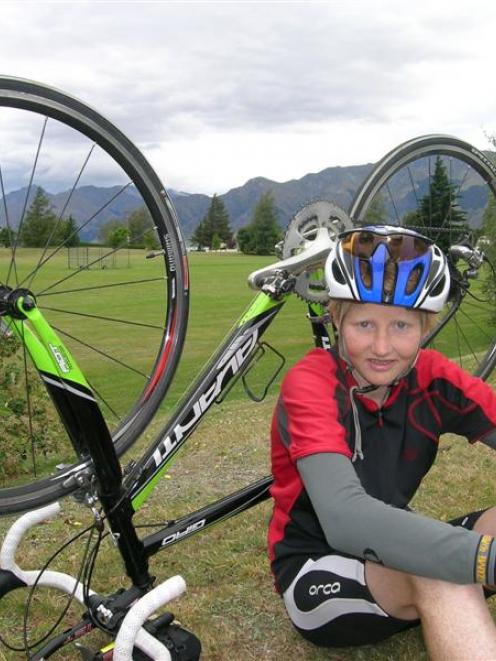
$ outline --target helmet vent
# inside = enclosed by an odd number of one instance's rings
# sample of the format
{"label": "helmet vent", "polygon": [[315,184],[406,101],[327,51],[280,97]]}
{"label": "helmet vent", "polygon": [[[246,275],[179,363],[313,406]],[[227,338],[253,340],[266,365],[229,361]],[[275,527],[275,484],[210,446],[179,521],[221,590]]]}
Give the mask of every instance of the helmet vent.
{"label": "helmet vent", "polygon": [[442,292],[445,286],[446,282],[446,278],[444,275],[430,292],[430,295],[435,297],[440,295]]}
{"label": "helmet vent", "polygon": [[420,265],[413,268],[408,279],[406,287],[406,293],[409,295],[413,293],[416,289],[421,278],[423,269]]}
{"label": "helmet vent", "polygon": [[332,273],[333,277],[339,284],[343,285],[347,282],[341,270],[336,261],[335,260],[332,264]]}
{"label": "helmet vent", "polygon": [[367,288],[370,288],[372,284],[372,273],[371,266],[369,261],[365,259],[360,259],[359,264],[361,279]]}

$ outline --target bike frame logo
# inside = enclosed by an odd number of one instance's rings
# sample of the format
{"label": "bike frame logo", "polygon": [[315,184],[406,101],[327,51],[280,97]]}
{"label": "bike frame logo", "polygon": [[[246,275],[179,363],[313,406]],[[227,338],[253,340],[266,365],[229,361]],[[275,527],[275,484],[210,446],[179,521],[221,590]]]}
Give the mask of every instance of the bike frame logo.
{"label": "bike frame logo", "polygon": [[235,338],[216,366],[216,371],[215,375],[194,403],[187,410],[173,429],[159,444],[153,455],[153,459],[157,467],[163,463],[174,449],[183,439],[188,432],[193,429],[201,417],[212,405],[224,387],[241,369],[255,348],[259,335],[259,327],[268,320],[266,316],[263,319],[244,331],[241,335]]}
{"label": "bike frame logo", "polygon": [[49,343],[49,348],[58,365],[60,369],[63,373],[69,373],[71,369],[71,366],[68,359],[66,354],[62,347],[53,345],[54,344]]}
{"label": "bike frame logo", "polygon": [[206,523],[206,518],[189,525],[186,529],[178,531],[167,536],[162,540],[161,545],[162,547],[170,544],[181,539],[186,536],[195,532],[203,528]]}

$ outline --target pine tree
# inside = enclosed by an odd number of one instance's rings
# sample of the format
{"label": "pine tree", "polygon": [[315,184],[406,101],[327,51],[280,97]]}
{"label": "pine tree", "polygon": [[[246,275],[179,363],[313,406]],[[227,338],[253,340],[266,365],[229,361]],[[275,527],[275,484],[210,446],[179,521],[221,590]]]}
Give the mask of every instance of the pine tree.
{"label": "pine tree", "polygon": [[207,226],[210,232],[211,230],[211,245],[213,241],[216,234],[220,241],[227,244],[232,237],[232,232],[229,223],[230,221],[228,212],[221,198],[214,194],[207,216]]}
{"label": "pine tree", "polygon": [[191,242],[196,245],[198,250],[200,250],[208,246],[208,240],[206,236],[205,229],[205,217],[197,226],[194,231],[191,237]]}
{"label": "pine tree", "polygon": [[254,247],[253,236],[249,226],[245,226],[240,228],[237,233],[236,238],[238,245],[239,250],[245,254],[252,254],[254,251]]}
{"label": "pine tree", "polygon": [[49,200],[42,188],[38,187],[33,200],[25,216],[20,229],[20,241],[23,246],[30,247],[44,247],[48,245],[56,245],[60,243],[60,236],[58,230],[57,218],[51,209]]}
{"label": "pine tree", "polygon": [[271,192],[266,192],[261,197],[254,210],[253,218],[249,225],[238,231],[238,243],[241,251],[259,255],[269,255],[274,253],[276,243],[281,239],[282,233],[277,221],[277,212],[274,199]]}
{"label": "pine tree", "polygon": [[[151,231],[153,235],[153,222],[150,214],[146,207],[141,207],[130,213],[127,220],[127,224],[129,235],[129,243],[137,247],[141,247],[145,245],[145,234]],[[146,242],[150,243],[150,233]]]}
{"label": "pine tree", "polygon": [[418,221],[418,230],[435,240],[439,247],[445,251],[468,230],[466,215],[459,207],[458,200],[460,196],[456,189],[456,185],[450,182],[446,168],[440,155],[436,159],[434,173],[429,185],[429,192],[420,200],[417,211]]}
{"label": "pine tree", "polygon": [[74,218],[70,215],[68,219],[63,222],[61,239],[63,244],[67,247],[74,247],[80,245],[80,239],[76,222]]}
{"label": "pine tree", "polygon": [[192,242],[196,244],[200,250],[203,247],[214,248],[214,238],[216,245],[229,244],[232,239],[232,233],[229,223],[229,215],[223,201],[214,193],[210,206],[206,215],[195,229],[191,238]]}
{"label": "pine tree", "polygon": [[4,228],[0,228],[0,246],[6,247],[10,247],[14,245],[15,239],[15,233],[11,230],[6,227]]}

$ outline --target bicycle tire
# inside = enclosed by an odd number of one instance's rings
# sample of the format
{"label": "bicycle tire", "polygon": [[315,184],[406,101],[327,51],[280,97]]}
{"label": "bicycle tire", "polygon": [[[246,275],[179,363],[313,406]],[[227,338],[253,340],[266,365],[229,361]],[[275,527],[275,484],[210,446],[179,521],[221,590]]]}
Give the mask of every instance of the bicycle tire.
{"label": "bicycle tire", "polygon": [[[374,200],[380,200],[380,205],[384,205],[386,221],[391,224],[403,224],[406,216],[404,207],[400,216],[400,204],[395,203],[392,188],[401,189],[407,178],[411,181],[410,204],[420,209],[420,177],[425,176],[421,186],[430,186],[435,168],[435,160],[439,156],[448,174],[458,171],[459,183],[451,183],[456,196],[464,197],[460,191],[463,185],[476,185],[475,178],[480,178],[481,186],[486,186],[488,196],[496,196],[496,165],[482,152],[468,143],[455,137],[441,134],[433,134],[418,137],[403,143],[388,153],[378,162],[357,191],[349,212],[354,223],[360,225],[368,222],[367,213],[372,211]],[[483,379],[488,379],[496,363],[496,333],[485,328],[486,336],[480,328],[476,349],[463,348],[467,353],[459,355],[458,360],[462,366]],[[464,342],[462,322],[468,323],[469,312],[463,308],[464,290],[455,291],[458,286],[455,281],[446,314],[452,315],[450,323],[452,336],[456,336],[459,343]],[[430,227],[427,219],[423,219],[423,225],[417,229],[437,242],[444,232],[449,232],[456,243],[458,227]],[[442,342],[442,332],[448,333],[448,324],[443,332],[443,317],[433,338],[433,346]],[[426,173],[420,174],[420,168],[429,165],[429,174],[427,184],[425,180]],[[491,280],[495,278],[494,273],[490,270],[485,276]],[[485,301],[486,307],[493,304],[492,296]],[[484,318],[494,327],[494,320],[488,316]],[[482,315],[482,307],[478,308],[477,315]],[[454,304],[456,311],[450,310]],[[462,163],[464,168],[462,181]],[[487,325],[481,321],[480,326]]]}
{"label": "bicycle tire", "polygon": [[[49,120],[53,127],[54,144],[67,133],[69,154],[72,148],[71,140],[79,148],[79,142],[90,149],[72,190],[67,197],[72,205],[80,176],[88,171],[87,161],[96,154],[95,172],[104,167],[114,174],[128,179],[122,190],[133,195],[151,222],[140,236],[142,240],[147,231],[153,242],[158,242],[158,271],[142,291],[149,291],[160,285],[161,292],[156,315],[160,322],[147,324],[159,340],[144,369],[124,364],[131,372],[139,373],[144,384],[136,386],[136,396],[123,415],[116,415],[118,422],[113,423],[112,436],[117,454],[122,455],[137,439],[149,423],[168,390],[177,367],[184,341],[187,327],[189,282],[187,256],[176,213],[172,203],[160,180],[142,153],[115,125],[85,103],[61,91],[33,81],[0,76],[0,110],[6,108],[8,113],[22,110],[22,121],[44,121],[29,185],[34,187],[33,178],[39,167],[38,156]],[[18,512],[48,503],[70,493],[75,487],[67,484],[66,476],[85,466],[87,462],[75,456],[73,464],[56,473],[18,485],[0,488],[0,514]],[[138,279],[128,282],[119,282],[115,276],[111,284],[106,284],[116,299],[115,292],[143,286]],[[91,302],[102,296],[103,287],[91,284],[79,298]],[[28,273],[32,281],[46,264],[43,260],[53,233],[53,228],[42,257],[37,254],[38,265]],[[13,237],[8,218],[3,178],[1,198],[5,206],[4,219],[9,235]],[[118,195],[125,196],[120,192],[101,208],[115,206]],[[136,325],[129,319],[114,319],[114,323]],[[10,250],[15,259],[17,244],[10,240]],[[101,315],[97,318],[101,325],[112,322]],[[80,271],[91,272],[92,262],[85,267],[79,267]],[[24,205],[25,212],[31,192],[28,188]],[[62,291],[54,291],[62,298],[72,295]],[[54,314],[75,314],[68,308]],[[100,352],[104,356],[118,363],[116,357]],[[82,349],[84,338],[74,338]],[[103,276],[105,254],[99,266]],[[88,344],[87,352],[100,350]],[[17,229],[20,236],[24,214]],[[14,272],[10,263],[7,278]],[[95,316],[84,311],[84,318]],[[124,294],[123,303],[131,302]],[[116,251],[125,249],[124,242]],[[90,217],[97,228],[97,221]],[[18,275],[14,264],[16,281]],[[72,274],[64,276],[67,281]],[[45,297],[48,290],[44,284]]]}

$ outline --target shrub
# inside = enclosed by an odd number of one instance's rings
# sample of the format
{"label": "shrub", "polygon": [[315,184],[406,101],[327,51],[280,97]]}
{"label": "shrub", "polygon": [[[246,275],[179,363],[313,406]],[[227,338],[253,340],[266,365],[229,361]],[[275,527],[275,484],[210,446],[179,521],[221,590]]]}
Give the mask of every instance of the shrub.
{"label": "shrub", "polygon": [[[28,375],[29,389],[26,388],[25,365],[20,343],[12,333],[2,332],[0,346],[0,417],[2,432],[0,436],[0,476],[14,476],[33,471],[32,452],[36,455],[37,461],[55,458],[59,449],[58,434],[58,427],[55,420],[56,414],[46,391],[34,369],[28,367]],[[29,401],[27,396],[29,391]]]}

